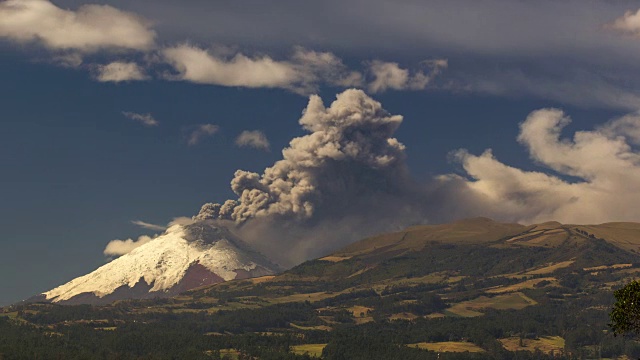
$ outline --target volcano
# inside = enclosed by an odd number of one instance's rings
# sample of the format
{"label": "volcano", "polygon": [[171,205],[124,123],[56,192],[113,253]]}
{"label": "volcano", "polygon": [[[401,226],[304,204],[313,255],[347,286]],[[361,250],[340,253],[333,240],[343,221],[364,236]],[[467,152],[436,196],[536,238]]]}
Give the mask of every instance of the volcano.
{"label": "volcano", "polygon": [[241,279],[275,274],[280,268],[257,252],[227,228],[208,221],[201,221],[186,225],[173,225],[162,234],[151,241],[85,275],[72,280],[65,284],[43,293],[32,300],[66,304],[105,304],[124,299],[139,299],[171,296],[192,289],[235,279]]}

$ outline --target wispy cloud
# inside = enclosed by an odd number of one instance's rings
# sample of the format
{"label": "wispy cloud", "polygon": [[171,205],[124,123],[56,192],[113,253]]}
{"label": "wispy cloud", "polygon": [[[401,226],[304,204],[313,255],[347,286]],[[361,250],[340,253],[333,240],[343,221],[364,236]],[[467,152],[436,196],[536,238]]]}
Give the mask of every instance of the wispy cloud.
{"label": "wispy cloud", "polygon": [[159,125],[159,122],[149,113],[145,114],[141,114],[132,112],[122,112],[122,113],[126,118],[139,122],[145,126],[150,127]]}
{"label": "wispy cloud", "polygon": [[146,229],[159,231],[163,231],[167,229],[167,227],[166,226],[149,223],[139,220],[135,220],[130,222],[133,224],[139,226]]}
{"label": "wispy cloud", "polygon": [[187,136],[187,143],[190,147],[198,144],[204,139],[212,136],[217,133],[220,129],[218,125],[210,124],[200,124],[196,125],[186,128]]}
{"label": "wispy cloud", "polygon": [[235,142],[237,146],[242,147],[250,147],[266,151],[269,151],[270,147],[270,144],[265,134],[261,131],[257,130],[251,131],[244,131],[236,138]]}
{"label": "wispy cloud", "polygon": [[605,28],[617,31],[623,33],[632,35],[640,37],[640,8],[636,12],[630,11],[626,11],[624,15],[616,19],[612,22],[605,25]]}
{"label": "wispy cloud", "polygon": [[625,74],[628,83],[622,86],[620,77],[607,71],[608,65],[604,66],[592,67],[580,65],[555,68],[551,67],[537,72],[531,72],[506,65],[500,69],[487,69],[481,72],[453,72],[450,77],[451,84],[456,84],[451,90],[458,91],[466,91],[506,97],[531,97],[573,105],[585,108],[611,108],[632,111],[640,109],[640,88],[633,85],[632,79],[640,80],[633,73]]}
{"label": "wispy cloud", "polygon": [[373,79],[368,85],[369,92],[376,93],[385,91],[389,89],[398,90],[424,90],[432,80],[436,76],[449,66],[447,59],[438,59],[436,60],[428,60],[421,63],[426,70],[419,70],[411,72],[410,70],[401,68],[398,63],[375,60],[369,63],[369,71]]}
{"label": "wispy cloud", "polygon": [[116,61],[105,65],[101,65],[97,66],[96,80],[103,82],[120,82],[127,81],[144,80],[148,78],[142,67],[135,63],[129,62]]}

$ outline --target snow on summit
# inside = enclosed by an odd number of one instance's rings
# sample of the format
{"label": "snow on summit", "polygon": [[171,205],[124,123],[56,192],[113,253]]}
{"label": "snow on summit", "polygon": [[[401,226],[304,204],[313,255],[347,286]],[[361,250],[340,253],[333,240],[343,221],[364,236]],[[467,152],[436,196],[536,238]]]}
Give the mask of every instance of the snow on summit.
{"label": "snow on summit", "polygon": [[87,274],[42,294],[47,300],[55,302],[81,299],[77,302],[96,302],[92,300],[108,299],[112,301],[125,298],[165,296],[199,286],[241,278],[273,274],[277,267],[258,254],[250,250],[247,245],[224,228],[215,226],[206,222],[198,222],[190,225],[175,225],[167,229],[165,233],[145,244]]}

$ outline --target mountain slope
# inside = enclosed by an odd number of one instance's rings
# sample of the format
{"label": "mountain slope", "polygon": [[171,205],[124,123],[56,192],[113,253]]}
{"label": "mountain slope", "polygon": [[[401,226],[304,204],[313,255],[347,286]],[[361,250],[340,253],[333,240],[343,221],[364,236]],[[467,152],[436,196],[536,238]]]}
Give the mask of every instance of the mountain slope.
{"label": "mountain slope", "polygon": [[[613,337],[608,326],[614,289],[640,276],[640,224],[614,223],[595,225],[565,225],[555,222],[527,226],[498,223],[481,217],[444,225],[419,226],[362,240],[321,259],[311,260],[277,275],[231,281],[192,289],[172,298],[125,301],[105,306],[60,306],[56,304],[25,304],[0,310],[0,336],[3,315],[15,323],[4,334],[13,334],[30,324],[44,335],[37,339],[60,340],[58,347],[93,351],[101,346],[112,351],[140,351],[138,344],[147,344],[144,355],[162,348],[163,354],[179,349],[171,358],[184,358],[185,347],[193,346],[195,357],[218,352],[262,359],[265,348],[274,352],[270,358],[296,358],[293,353],[324,348],[322,358],[392,358],[447,359],[531,359],[640,357],[640,344],[624,337]],[[223,229],[198,225],[193,228],[176,230],[178,240],[201,242],[205,246],[215,245],[219,240],[205,242],[197,239],[235,239]],[[132,289],[143,292],[154,285],[139,280]],[[447,353],[463,347],[478,353]],[[138,340],[134,348],[126,347],[132,338]],[[10,344],[25,342],[19,337]]]}
{"label": "mountain slope", "polygon": [[337,251],[332,255],[342,257],[360,255],[384,249],[386,251],[419,250],[429,243],[477,244],[490,242],[522,233],[533,227],[519,224],[499,223],[487,218],[478,217],[446,224],[430,225],[422,225],[410,227],[404,231],[379,235],[359,241]]}
{"label": "mountain slope", "polygon": [[46,300],[54,302],[71,303],[105,303],[125,298],[144,298],[170,296],[200,286],[213,284],[225,281],[272,274],[278,268],[260,255],[252,251],[248,246],[226,229],[204,222],[199,222],[189,225],[173,225],[162,235],[86,275],[77,278],[63,285],[42,294]]}
{"label": "mountain slope", "polygon": [[[216,298],[241,297],[252,304],[248,299],[255,296],[260,301],[276,303],[306,299],[320,300],[338,295],[374,291],[380,294],[394,287],[438,288],[439,294],[447,296],[451,302],[481,293],[482,286],[498,285],[505,286],[522,281],[525,287],[543,280],[556,286],[558,282],[577,277],[598,283],[598,279],[588,277],[608,277],[606,287],[610,287],[614,279],[629,279],[636,276],[636,264],[640,264],[640,224],[614,223],[595,225],[565,225],[555,222],[531,225],[506,224],[483,218],[475,218],[448,224],[411,227],[399,232],[384,234],[361,240],[322,258],[308,261],[275,276],[249,281],[234,281],[188,292],[196,296],[210,296]],[[469,293],[455,291],[458,287],[462,289],[472,283],[475,290]]]}

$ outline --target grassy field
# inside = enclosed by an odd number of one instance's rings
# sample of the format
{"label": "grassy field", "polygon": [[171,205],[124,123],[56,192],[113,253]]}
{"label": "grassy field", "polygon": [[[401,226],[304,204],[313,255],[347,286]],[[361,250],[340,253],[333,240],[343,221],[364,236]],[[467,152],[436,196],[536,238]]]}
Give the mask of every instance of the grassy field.
{"label": "grassy field", "polygon": [[0,316],[9,317],[7,318],[15,319],[17,316],[17,311],[13,312],[3,313],[0,313]]}
{"label": "grassy field", "polygon": [[225,357],[226,356],[233,360],[235,360],[239,359],[239,357],[240,353],[237,350],[233,349],[221,349],[220,352],[221,357]]}
{"label": "grassy field", "polygon": [[303,326],[292,323],[290,323],[290,326],[297,329],[304,330],[317,330],[326,331],[330,331],[333,329],[330,327],[325,325],[311,326]]}
{"label": "grassy field", "polygon": [[443,342],[429,343],[423,342],[415,344],[410,344],[406,346],[412,347],[434,351],[441,352],[484,352],[485,350],[476,345],[472,343],[466,342],[457,342],[452,341],[448,342]]}
{"label": "grassy field", "polygon": [[566,261],[550,264],[549,265],[544,267],[531,270],[526,272],[526,275],[540,275],[553,273],[555,271],[559,269],[568,267],[574,263],[576,261],[572,260],[568,260],[570,261]]}
{"label": "grassy field", "polygon": [[337,296],[348,291],[343,291],[341,292],[330,293],[324,292],[306,293],[296,294],[275,298],[264,298],[268,301],[273,304],[293,302],[303,302],[305,301],[314,302]]}
{"label": "grassy field", "polygon": [[598,238],[604,239],[620,248],[627,250],[627,251],[636,250],[640,244],[640,240],[637,235],[638,231],[640,231],[640,224],[634,223],[616,222],[618,223],[608,223],[597,225],[584,226],[584,225],[577,226],[574,228],[581,230]]}
{"label": "grassy field", "polygon": [[519,292],[501,295],[493,297],[482,296],[472,300],[459,303],[454,305],[445,312],[464,317],[473,317],[483,315],[482,311],[480,310],[490,308],[500,310],[514,309],[519,310],[538,303],[536,301]]}
{"label": "grassy field", "polygon": [[564,351],[565,341],[562,337],[556,336],[551,336],[547,337],[541,337],[537,339],[522,339],[522,344],[519,337],[514,337],[499,339],[506,350],[513,351],[524,350],[533,352],[537,349],[548,354],[552,352],[557,353]]}
{"label": "grassy field", "polygon": [[427,315],[426,318],[433,319],[438,319],[443,318],[447,315],[440,313],[434,313]]}
{"label": "grassy field", "polygon": [[292,352],[296,354],[301,355],[307,354],[313,357],[321,357],[322,353],[323,350],[326,345],[327,344],[306,344],[304,345],[300,345],[292,346]]}
{"label": "grassy field", "polygon": [[373,317],[369,316],[367,317],[360,318],[360,317],[354,319],[355,323],[358,325],[363,324],[374,321]]}
{"label": "grassy field", "polygon": [[352,258],[352,256],[329,256],[318,259],[320,260],[332,262],[340,262]]}
{"label": "grassy field", "polygon": [[523,246],[546,247],[553,247],[561,245],[569,236],[567,232],[561,229],[546,231],[544,233],[529,239],[521,241],[517,241],[516,244]]}
{"label": "grassy field", "polygon": [[448,224],[432,225],[419,225],[408,228],[404,231],[379,235],[352,244],[333,255],[342,256],[355,256],[372,253],[383,247],[386,251],[397,250],[421,250],[426,245],[435,241],[450,244],[479,244],[515,236],[531,228],[523,225],[497,223],[485,218],[472,218],[463,220]]}
{"label": "grassy field", "polygon": [[502,286],[490,289],[485,292],[492,294],[498,294],[519,291],[525,289],[533,289],[539,283],[543,281],[547,281],[551,282],[551,285],[557,285],[557,279],[553,277],[547,277],[541,278],[527,280],[523,282],[507,286]]}
{"label": "grassy field", "polygon": [[360,315],[363,314],[367,317],[367,313],[374,310],[373,308],[369,307],[361,306],[357,305],[351,307],[346,310],[353,314],[351,315],[356,318],[365,317]]}
{"label": "grassy field", "polygon": [[[416,277],[407,277],[386,279],[381,281],[379,281],[370,286],[376,292],[380,293],[389,286],[393,286],[408,285],[413,286],[423,284],[433,284],[443,282],[449,283],[450,284],[458,282],[466,278],[468,276],[463,276],[457,275],[452,272],[436,272],[424,276]],[[367,286],[363,286],[359,289],[367,289]]]}
{"label": "grassy field", "polygon": [[460,306],[454,306],[449,309],[445,310],[444,313],[447,316],[474,317],[480,316],[484,315],[484,313]]}
{"label": "grassy field", "polygon": [[389,317],[389,320],[413,320],[417,318],[418,318],[418,316],[414,314],[410,313],[402,312],[404,313],[398,313],[394,314]]}

